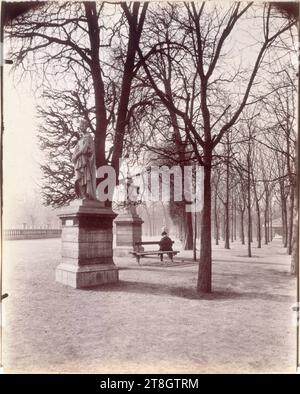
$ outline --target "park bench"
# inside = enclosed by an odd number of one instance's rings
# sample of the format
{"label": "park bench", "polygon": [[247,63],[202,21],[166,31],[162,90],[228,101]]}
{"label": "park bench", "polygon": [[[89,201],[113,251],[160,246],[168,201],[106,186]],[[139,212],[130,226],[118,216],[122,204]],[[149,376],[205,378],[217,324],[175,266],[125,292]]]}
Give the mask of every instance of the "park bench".
{"label": "park bench", "polygon": [[[135,256],[138,263],[140,266],[140,258],[143,257],[150,255],[155,255],[159,256],[164,254],[168,254],[171,260],[172,262],[173,260],[173,256],[174,256],[180,252],[178,251],[172,251],[174,250],[168,251],[162,251],[158,250],[154,251],[143,251],[139,250],[140,246],[147,245],[160,245],[160,241],[156,241],[150,242],[152,241],[147,241],[145,242],[135,242],[135,247],[138,249],[133,252],[129,252],[134,256]],[[172,244],[174,244],[174,241],[172,241]]]}

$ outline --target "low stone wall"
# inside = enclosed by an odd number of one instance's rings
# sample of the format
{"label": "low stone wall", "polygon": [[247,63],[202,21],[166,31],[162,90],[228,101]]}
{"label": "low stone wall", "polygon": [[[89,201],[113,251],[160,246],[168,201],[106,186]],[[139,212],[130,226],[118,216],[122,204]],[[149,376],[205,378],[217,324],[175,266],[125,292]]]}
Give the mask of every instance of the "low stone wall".
{"label": "low stone wall", "polygon": [[19,240],[32,239],[53,238],[60,238],[61,236],[61,229],[7,229],[3,231],[3,238],[6,240]]}

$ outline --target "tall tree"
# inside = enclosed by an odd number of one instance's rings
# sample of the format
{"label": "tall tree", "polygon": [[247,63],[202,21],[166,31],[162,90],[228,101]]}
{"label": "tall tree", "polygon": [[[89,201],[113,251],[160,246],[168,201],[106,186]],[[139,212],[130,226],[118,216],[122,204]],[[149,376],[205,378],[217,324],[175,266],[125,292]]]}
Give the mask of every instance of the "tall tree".
{"label": "tall tree", "polygon": [[[283,20],[279,23],[273,23],[271,5],[265,5],[262,20],[263,25],[261,41],[252,68],[246,77],[239,67],[232,73],[223,71],[227,45],[234,29],[238,27],[238,23],[246,14],[251,9],[252,3],[243,6],[239,3],[226,7],[204,3],[199,4],[192,2],[180,6],[172,5],[168,6],[173,14],[174,23],[180,36],[180,42],[173,41],[154,43],[147,53],[139,48],[139,55],[146,75],[150,84],[164,105],[181,118],[184,124],[186,133],[193,148],[198,163],[204,166],[204,204],[202,216],[200,256],[197,289],[199,293],[211,292],[212,286],[211,212],[211,170],[214,150],[226,134],[238,120],[248,101],[250,93],[261,64],[267,52],[278,38],[282,34],[290,29],[294,22]],[[170,48],[174,45],[181,48],[181,62],[186,65],[186,73],[179,74],[177,81],[182,87],[181,98],[178,103],[174,103],[157,80],[155,70],[155,64],[151,59],[151,52],[159,44],[160,52],[164,51],[165,56],[173,56]],[[226,107],[222,107],[220,99],[226,97],[224,90],[229,89],[230,83],[235,83],[239,80],[241,84],[243,93],[231,94],[231,104]],[[198,106],[191,98],[199,89]],[[198,89],[193,88],[198,85]]]}

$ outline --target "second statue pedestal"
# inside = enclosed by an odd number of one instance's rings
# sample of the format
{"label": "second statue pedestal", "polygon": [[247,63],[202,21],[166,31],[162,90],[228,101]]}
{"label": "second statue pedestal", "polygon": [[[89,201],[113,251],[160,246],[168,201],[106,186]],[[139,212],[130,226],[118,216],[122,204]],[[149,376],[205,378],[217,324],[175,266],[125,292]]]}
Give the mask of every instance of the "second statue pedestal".
{"label": "second statue pedestal", "polygon": [[62,222],[62,262],[56,269],[56,281],[75,288],[83,288],[101,285],[108,283],[113,283],[118,281],[118,270],[113,261],[113,239],[112,224],[116,214],[102,202],[89,200],[76,200],[69,205],[59,216]]}
{"label": "second statue pedestal", "polygon": [[[114,250],[114,255],[118,257],[129,256],[133,256],[129,253],[137,249],[135,242],[141,242],[142,238],[142,228],[143,220],[134,212],[128,211],[118,215],[114,222],[116,226],[116,246]],[[141,251],[144,249],[140,246],[139,249]]]}

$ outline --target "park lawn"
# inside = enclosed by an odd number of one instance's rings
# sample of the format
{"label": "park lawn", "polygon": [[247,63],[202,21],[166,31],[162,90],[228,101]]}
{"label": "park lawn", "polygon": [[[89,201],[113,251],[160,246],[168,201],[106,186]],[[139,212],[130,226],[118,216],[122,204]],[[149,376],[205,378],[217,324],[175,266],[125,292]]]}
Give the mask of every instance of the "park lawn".
{"label": "park lawn", "polygon": [[4,246],[4,276],[3,291],[10,295],[3,302],[3,363],[5,372],[34,372],[157,373],[189,373],[253,372],[289,373],[295,371],[296,351],[296,329],[292,322],[292,307],[296,299],[296,279],[289,274],[290,257],[286,255],[280,239],[273,240],[271,244],[260,249],[253,248],[253,258],[246,257],[246,247],[242,248],[237,240],[230,250],[224,250],[223,245],[213,248],[213,294],[199,298],[195,291],[197,276],[197,265],[191,261],[191,252],[181,252],[177,257],[173,266],[169,263],[162,267],[157,258],[144,259],[140,268],[132,258],[116,258],[115,262],[120,267],[118,284],[86,290],[75,290],[54,281],[55,269],[60,260],[60,239],[44,240],[7,241]]}

